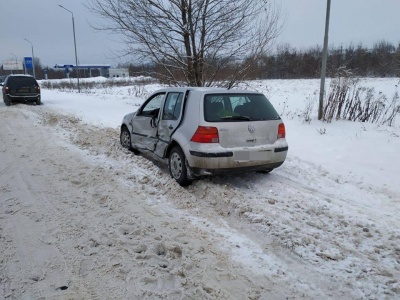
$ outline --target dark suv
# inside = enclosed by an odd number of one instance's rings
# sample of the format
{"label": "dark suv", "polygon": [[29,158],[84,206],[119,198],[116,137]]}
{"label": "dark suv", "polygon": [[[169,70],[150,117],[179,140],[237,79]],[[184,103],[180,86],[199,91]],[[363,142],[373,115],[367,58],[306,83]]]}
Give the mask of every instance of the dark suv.
{"label": "dark suv", "polygon": [[38,83],[35,78],[29,75],[18,74],[16,75],[8,75],[4,82],[0,84],[4,87],[2,87],[3,101],[8,106],[15,102],[34,102],[38,105],[42,104],[41,103],[41,98],[40,87]]}

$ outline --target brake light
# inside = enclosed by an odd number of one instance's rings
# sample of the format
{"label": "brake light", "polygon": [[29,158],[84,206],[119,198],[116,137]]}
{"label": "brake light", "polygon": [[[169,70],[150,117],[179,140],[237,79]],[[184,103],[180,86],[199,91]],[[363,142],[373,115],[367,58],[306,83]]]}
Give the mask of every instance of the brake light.
{"label": "brake light", "polygon": [[218,129],[216,127],[200,126],[199,126],[191,139],[192,142],[201,143],[218,143],[219,141]]}
{"label": "brake light", "polygon": [[8,93],[9,91],[9,87],[7,85],[5,88],[5,92]]}
{"label": "brake light", "polygon": [[284,123],[280,123],[278,127],[278,132],[277,136],[278,140],[280,138],[285,138],[286,133],[285,132],[285,127]]}

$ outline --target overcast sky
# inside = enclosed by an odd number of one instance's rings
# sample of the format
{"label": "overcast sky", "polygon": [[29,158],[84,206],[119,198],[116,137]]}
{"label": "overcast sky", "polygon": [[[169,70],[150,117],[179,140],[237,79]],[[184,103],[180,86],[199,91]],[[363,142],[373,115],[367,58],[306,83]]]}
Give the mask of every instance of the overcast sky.
{"label": "overcast sky", "polygon": [[[24,38],[33,43],[35,57],[39,58],[43,66],[51,67],[57,64],[75,64],[75,60],[72,25],[72,15],[57,5],[60,4],[74,13],[78,59],[80,64],[109,64],[113,66],[128,59],[116,59],[122,46],[117,36],[95,31],[91,28],[90,23],[95,23],[99,21],[83,6],[84,0],[0,0],[0,62],[6,60],[21,59],[26,56],[31,56],[31,46]],[[385,40],[396,45],[400,42],[400,0],[331,0],[331,10],[329,40],[329,44],[336,46],[362,43],[370,48],[377,41]],[[282,5],[282,10],[286,17],[286,25],[277,43],[287,43],[296,48],[305,48],[317,45],[322,45],[324,32],[326,7],[326,0],[274,0]]]}

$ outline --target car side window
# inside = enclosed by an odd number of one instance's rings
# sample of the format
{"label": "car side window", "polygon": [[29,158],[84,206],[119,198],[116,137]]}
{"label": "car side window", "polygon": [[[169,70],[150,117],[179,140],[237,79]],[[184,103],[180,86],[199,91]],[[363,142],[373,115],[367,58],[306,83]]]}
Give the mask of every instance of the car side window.
{"label": "car side window", "polygon": [[165,102],[162,119],[165,120],[178,120],[180,116],[181,110],[182,105],[183,93],[175,92],[171,92],[173,93],[169,93]]}
{"label": "car side window", "polygon": [[161,93],[154,96],[150,99],[147,102],[143,107],[141,111],[140,110],[140,115],[151,116],[157,116],[162,104],[163,98],[164,100],[165,93]]}

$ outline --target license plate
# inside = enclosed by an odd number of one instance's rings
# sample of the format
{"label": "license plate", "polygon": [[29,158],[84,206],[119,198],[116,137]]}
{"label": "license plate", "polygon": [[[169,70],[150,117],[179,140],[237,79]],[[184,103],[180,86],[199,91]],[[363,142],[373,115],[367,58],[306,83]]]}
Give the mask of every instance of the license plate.
{"label": "license plate", "polygon": [[235,152],[234,153],[234,159],[237,161],[265,161],[269,160],[270,155],[270,151],[256,151],[258,152],[252,151],[237,151]]}

